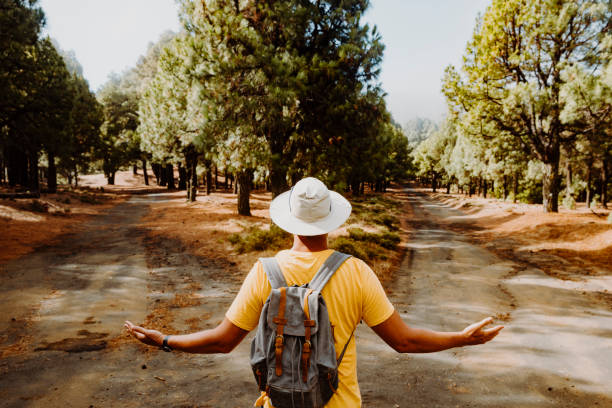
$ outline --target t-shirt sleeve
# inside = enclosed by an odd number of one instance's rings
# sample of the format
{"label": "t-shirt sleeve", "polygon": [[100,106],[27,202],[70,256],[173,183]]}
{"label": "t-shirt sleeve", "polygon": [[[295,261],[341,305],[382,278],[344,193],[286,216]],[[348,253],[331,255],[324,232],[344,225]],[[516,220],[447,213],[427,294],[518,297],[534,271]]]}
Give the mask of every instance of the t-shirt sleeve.
{"label": "t-shirt sleeve", "polygon": [[262,266],[258,260],[255,264],[245,279],[238,293],[225,316],[236,326],[244,330],[250,331],[256,328],[266,297],[264,293],[271,290],[270,286]]}
{"label": "t-shirt sleeve", "polygon": [[394,307],[389,300],[378,278],[369,266],[361,261],[362,283],[362,318],[369,327],[377,326],[387,320],[394,313]]}

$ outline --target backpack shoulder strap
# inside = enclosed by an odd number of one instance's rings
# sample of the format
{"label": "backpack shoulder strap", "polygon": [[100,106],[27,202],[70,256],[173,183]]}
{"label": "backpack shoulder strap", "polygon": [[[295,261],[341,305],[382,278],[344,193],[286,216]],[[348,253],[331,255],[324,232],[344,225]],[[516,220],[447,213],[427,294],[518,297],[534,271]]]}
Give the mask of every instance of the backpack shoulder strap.
{"label": "backpack shoulder strap", "polygon": [[331,278],[336,271],[351,255],[346,254],[336,251],[334,251],[325,261],[315,275],[312,280],[309,284],[309,288],[320,292]]}
{"label": "backpack shoulder strap", "polygon": [[269,257],[267,258],[259,258],[262,265],[270,283],[273,289],[277,289],[281,287],[288,287],[279,265],[277,261],[274,257]]}

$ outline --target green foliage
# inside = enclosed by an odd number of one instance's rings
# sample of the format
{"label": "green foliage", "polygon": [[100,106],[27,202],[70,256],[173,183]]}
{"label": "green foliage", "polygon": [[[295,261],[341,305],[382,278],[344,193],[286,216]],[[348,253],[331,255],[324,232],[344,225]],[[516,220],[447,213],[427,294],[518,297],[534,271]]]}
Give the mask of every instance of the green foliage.
{"label": "green foliage", "polygon": [[228,241],[233,245],[235,250],[240,254],[254,251],[277,250],[289,247],[292,241],[292,235],[273,225],[268,229],[263,229],[258,226],[252,226],[247,228],[240,233],[236,233],[232,234],[228,237]]}
{"label": "green foliage", "polygon": [[367,262],[377,259],[387,259],[388,251],[395,250],[400,241],[399,234],[389,232],[375,233],[366,232],[362,229],[358,228],[349,228],[349,236],[340,236],[331,241],[330,248],[346,253],[350,254]]}
{"label": "green foliage", "polygon": [[390,250],[394,250],[401,240],[398,234],[389,232],[375,233],[366,232],[360,228],[348,228],[349,238],[358,241],[368,242],[382,247]]}
{"label": "green foliage", "polygon": [[570,194],[565,194],[562,202],[563,206],[568,209],[574,210],[576,207],[576,202],[572,195]]}
{"label": "green foliage", "polygon": [[[447,68],[443,85],[453,120],[457,121],[462,133],[484,154],[475,156],[477,161],[483,163],[482,176],[488,177],[515,172],[529,160],[537,160],[543,164],[542,181],[542,199],[547,211],[556,211],[559,188],[559,162],[561,146],[568,145],[610,117],[610,109],[604,108],[601,99],[578,97],[581,93],[585,95],[605,95],[584,91],[598,87],[583,80],[585,72],[602,72],[596,68],[609,62],[604,40],[612,11],[603,0],[556,1],[522,0],[493,0],[484,15],[478,21],[466,51],[462,75],[452,67]],[[568,52],[559,52],[560,47]]]}

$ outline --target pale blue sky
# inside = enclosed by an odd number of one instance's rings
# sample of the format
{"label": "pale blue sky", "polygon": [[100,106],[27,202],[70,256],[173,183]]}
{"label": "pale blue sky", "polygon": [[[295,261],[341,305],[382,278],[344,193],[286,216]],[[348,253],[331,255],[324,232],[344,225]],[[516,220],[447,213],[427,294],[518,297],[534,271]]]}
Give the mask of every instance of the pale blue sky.
{"label": "pale blue sky", "polygon": [[[471,35],[477,14],[484,11],[490,0],[374,0],[364,19],[371,24],[376,24],[386,46],[380,79],[387,94],[387,104],[396,121],[402,124],[417,116],[438,120],[442,118],[446,109],[440,90],[440,84],[444,69],[448,64],[460,65],[465,46]],[[179,31],[177,8],[173,0],[39,0],[47,16],[47,32],[58,41],[63,49],[74,50],[93,91],[105,82],[111,72],[121,72],[125,69],[134,66],[140,55],[145,53],[149,42],[154,42],[166,30]]]}

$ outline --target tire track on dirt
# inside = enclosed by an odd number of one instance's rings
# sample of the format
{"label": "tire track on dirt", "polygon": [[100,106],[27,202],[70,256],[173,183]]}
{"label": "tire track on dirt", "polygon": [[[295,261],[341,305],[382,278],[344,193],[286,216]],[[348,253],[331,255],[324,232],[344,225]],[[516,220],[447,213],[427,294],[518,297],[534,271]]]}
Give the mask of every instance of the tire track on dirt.
{"label": "tire track on dirt", "polygon": [[428,200],[415,192],[409,192],[414,214],[410,223],[414,230],[409,245],[413,252],[412,261],[403,263],[392,283],[391,298],[407,324],[439,330],[460,330],[468,324],[491,314],[510,321],[498,338],[486,345],[421,355],[399,355],[381,342],[370,329],[360,328],[360,376],[365,406],[428,407],[557,407],[612,406],[610,379],[611,356],[605,352],[610,346],[612,315],[600,302],[593,303],[576,291],[569,291],[542,271],[499,258],[485,248],[472,244],[469,237],[443,227],[461,213],[440,203]]}

